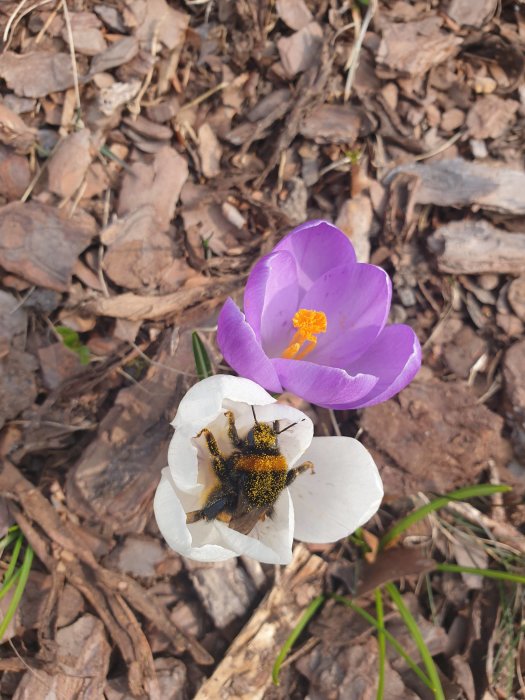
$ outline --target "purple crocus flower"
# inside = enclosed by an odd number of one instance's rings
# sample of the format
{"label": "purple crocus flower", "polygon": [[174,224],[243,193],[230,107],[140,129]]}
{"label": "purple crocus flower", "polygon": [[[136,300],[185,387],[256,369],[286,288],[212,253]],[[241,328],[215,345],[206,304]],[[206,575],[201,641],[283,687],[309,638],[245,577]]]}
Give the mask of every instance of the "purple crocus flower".
{"label": "purple crocus flower", "polygon": [[249,378],[272,392],[289,391],[312,403],[334,409],[354,409],[376,404],[392,397],[412,380],[421,365],[421,348],[415,333],[409,326],[401,324],[386,325],[391,302],[391,280],[381,267],[357,262],[353,246],[340,230],[328,222],[315,220],[302,224],[285,237],[272,252],[258,261],[249,275],[244,296],[244,315],[230,297],[226,302],[218,318],[218,344],[226,360],[239,375]]}

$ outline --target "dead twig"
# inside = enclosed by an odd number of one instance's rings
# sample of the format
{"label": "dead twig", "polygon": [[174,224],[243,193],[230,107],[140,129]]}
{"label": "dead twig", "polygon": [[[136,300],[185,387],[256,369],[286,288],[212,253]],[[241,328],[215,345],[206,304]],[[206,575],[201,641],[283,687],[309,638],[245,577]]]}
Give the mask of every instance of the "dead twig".
{"label": "dead twig", "polygon": [[350,55],[344,69],[348,71],[344,91],[344,102],[347,102],[350,97],[355,76],[359,63],[359,56],[367,29],[377,9],[378,4],[378,0],[370,0],[357,37],[355,41]]}

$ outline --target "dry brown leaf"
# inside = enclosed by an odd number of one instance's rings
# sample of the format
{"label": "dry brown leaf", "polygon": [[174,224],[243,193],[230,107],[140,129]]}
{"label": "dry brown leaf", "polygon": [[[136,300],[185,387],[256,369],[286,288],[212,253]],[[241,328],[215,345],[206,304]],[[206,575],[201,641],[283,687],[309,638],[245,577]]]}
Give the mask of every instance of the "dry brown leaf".
{"label": "dry brown leaf", "polygon": [[508,291],[508,300],[517,316],[523,321],[525,321],[525,274],[522,274],[521,276],[511,282]]}
{"label": "dry brown leaf", "polygon": [[479,139],[491,138],[492,139],[500,137],[508,128],[514,120],[519,104],[516,100],[504,99],[493,94],[485,95],[477,99],[469,110],[466,121],[469,135],[474,138]]}
{"label": "dry brown leaf", "polygon": [[281,61],[286,72],[289,77],[293,77],[297,74],[306,70],[319,60],[320,55],[323,42],[323,31],[321,26],[316,22],[311,22],[289,37],[283,37],[278,40],[277,45]]}
{"label": "dry brown leaf", "polygon": [[[76,52],[89,56],[95,56],[105,50],[107,45],[103,35],[100,29],[102,25],[100,21],[94,13],[85,11],[69,13],[73,43]],[[62,33],[63,40],[68,44],[69,36],[66,26]]]}
{"label": "dry brown leaf", "polygon": [[163,146],[149,164],[137,162],[131,166],[131,172],[125,172],[120,193],[117,212],[122,217],[142,206],[149,204],[155,208],[157,223],[162,231],[166,231],[174,215],[175,207],[178,201],[181,190],[188,176],[188,166],[186,160],[176,150],[169,146]]}
{"label": "dry brown leaf", "polygon": [[91,64],[90,73],[91,76],[111,69],[127,63],[137,56],[139,49],[139,43],[135,37],[130,36],[122,39],[109,46],[105,51],[95,56]]}
{"label": "dry brown leaf", "polygon": [[470,0],[451,0],[449,7],[446,10],[447,15],[455,22],[460,25],[466,25],[474,27],[481,27],[487,20],[492,18],[498,6],[498,0],[479,0],[475,3]]}
{"label": "dry brown leaf", "polygon": [[176,10],[168,5],[165,0],[133,0],[129,4],[131,10],[137,19],[138,25],[135,34],[138,40],[146,45],[149,50],[154,38],[160,41],[170,50],[181,48],[184,42],[185,36],[189,23],[190,17],[187,13]]}
{"label": "dry brown leaf", "polygon": [[312,139],[317,143],[336,143],[353,144],[358,137],[361,125],[361,117],[359,112],[350,106],[324,104],[312,111],[301,121],[300,132],[304,137]]}
{"label": "dry brown leaf", "polygon": [[424,74],[433,66],[441,63],[456,53],[461,42],[460,38],[451,33],[447,33],[441,30],[443,22],[439,17],[434,16],[411,22],[384,24],[382,34],[382,39],[377,52],[377,61],[405,75],[416,76]]}
{"label": "dry brown leaf", "polygon": [[64,211],[36,202],[23,203],[14,202],[0,208],[0,264],[7,270],[37,285],[60,291],[66,291],[69,286],[73,268],[79,254],[85,249],[96,232],[96,221],[83,212],[78,212],[69,219]]}
{"label": "dry brown leaf", "polygon": [[303,0],[276,0],[276,7],[277,13],[282,21],[290,28],[294,30],[300,30],[313,20],[313,15]]}
{"label": "dry brown leaf", "polygon": [[0,145],[0,194],[9,201],[21,198],[30,183],[31,175],[28,159],[25,157],[14,153],[9,149]]}
{"label": "dry brown leaf", "polygon": [[130,289],[140,289],[157,286],[173,260],[173,246],[170,237],[164,232],[159,230],[154,207],[150,205],[144,205],[114,223],[101,234],[101,241],[109,247],[104,257],[103,268],[108,277],[117,285]]}
{"label": "dry brown leaf", "polygon": [[70,54],[50,51],[34,51],[23,54],[18,54],[8,51],[0,56],[0,77],[4,79],[11,90],[17,95],[24,97],[43,97],[51,93],[66,90],[74,85],[74,78]]}
{"label": "dry brown leaf", "polygon": [[89,129],[82,129],[69,135],[60,143],[48,162],[48,184],[50,191],[62,197],[71,197],[80,187],[92,160],[94,149]]}
{"label": "dry brown leaf", "polygon": [[173,130],[168,126],[163,125],[150,120],[140,115],[133,117],[126,117],[121,121],[139,134],[149,139],[162,140],[169,140],[173,135]]}
{"label": "dry brown leaf", "polygon": [[201,166],[204,176],[208,178],[215,177],[221,173],[220,162],[222,152],[222,148],[214,132],[208,124],[204,123],[198,130],[199,154],[201,161]]}
{"label": "dry brown leaf", "polygon": [[28,152],[34,144],[36,139],[36,129],[28,127],[19,115],[14,112],[4,104],[0,103],[0,142],[15,149],[17,153],[23,154]]}
{"label": "dry brown leaf", "polygon": [[46,387],[53,390],[62,384],[63,381],[73,376],[82,369],[79,356],[76,353],[64,346],[63,342],[57,342],[45,347],[38,349],[38,356],[43,380]]}
{"label": "dry brown leaf", "polygon": [[204,258],[203,242],[216,254],[224,254],[228,249],[237,244],[236,234],[239,230],[225,217],[220,205],[214,201],[211,190],[205,186],[188,182],[184,187],[181,194],[182,204],[182,215],[188,242],[197,257]]}

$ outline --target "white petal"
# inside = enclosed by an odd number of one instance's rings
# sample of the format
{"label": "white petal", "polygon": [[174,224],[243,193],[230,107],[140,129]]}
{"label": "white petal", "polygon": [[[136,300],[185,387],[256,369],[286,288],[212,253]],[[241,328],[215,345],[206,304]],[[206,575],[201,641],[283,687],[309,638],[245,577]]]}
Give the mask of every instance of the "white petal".
{"label": "white petal", "polygon": [[324,543],[336,541],[349,535],[371,518],[379,507],[383,494],[383,486],[376,466],[371,456],[361,443],[351,438],[343,437],[319,437],[313,439],[312,444],[302,457],[302,461],[311,460],[315,466],[315,475],[308,472],[299,475],[290,486],[295,514],[295,527],[294,538],[313,543]]}
{"label": "white petal", "polygon": [[236,551],[239,555],[243,554],[264,563],[287,564],[292,560],[292,548],[294,525],[294,514],[293,507],[289,492],[286,488],[276,501],[272,515],[264,520],[257,523],[250,535],[244,535],[230,528],[225,523],[216,523],[221,527],[224,546]]}
{"label": "white petal", "polygon": [[191,510],[193,505],[197,508],[198,504],[193,504],[189,501],[183,505],[177,494],[169,469],[164,469],[154,498],[154,512],[160,531],[170,547],[184,556],[201,561],[221,561],[236,556],[236,552],[213,542],[215,538],[205,529],[214,530],[214,523],[201,522],[191,525],[192,534],[186,522],[186,510]]}
{"label": "white petal", "polygon": [[214,375],[195,384],[186,394],[181,401],[175,418],[172,424],[175,428],[184,427],[197,431],[214,420],[222,410],[224,399],[252,404],[265,404],[274,403],[275,399],[257,384],[248,379],[226,375]]}

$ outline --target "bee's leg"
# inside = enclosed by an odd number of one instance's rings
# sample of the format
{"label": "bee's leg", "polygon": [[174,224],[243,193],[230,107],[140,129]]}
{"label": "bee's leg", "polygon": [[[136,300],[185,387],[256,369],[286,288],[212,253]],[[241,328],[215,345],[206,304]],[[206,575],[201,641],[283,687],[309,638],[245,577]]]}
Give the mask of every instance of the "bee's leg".
{"label": "bee's leg", "polygon": [[298,475],[307,470],[310,469],[311,473],[314,474],[314,465],[311,461],[307,461],[302,464],[296,467],[289,470],[286,475],[286,486],[290,485]]}
{"label": "bee's leg", "polygon": [[202,519],[209,520],[207,521],[217,518],[228,521],[228,513],[222,513],[228,504],[229,499],[225,493],[219,487],[209,498],[205,505],[202,509],[193,511],[186,513],[186,523],[189,524],[194,523]]}
{"label": "bee's leg", "polygon": [[224,415],[228,418],[228,435],[230,440],[234,447],[238,447],[241,443],[241,440],[238,435],[235,423],[235,419],[234,415],[232,411],[226,411]]}
{"label": "bee's leg", "polygon": [[203,428],[194,438],[198,438],[202,435],[204,435],[207,443],[208,449],[212,457],[212,466],[215,473],[220,477],[225,471],[225,459],[220,450],[213,434],[208,428]]}

